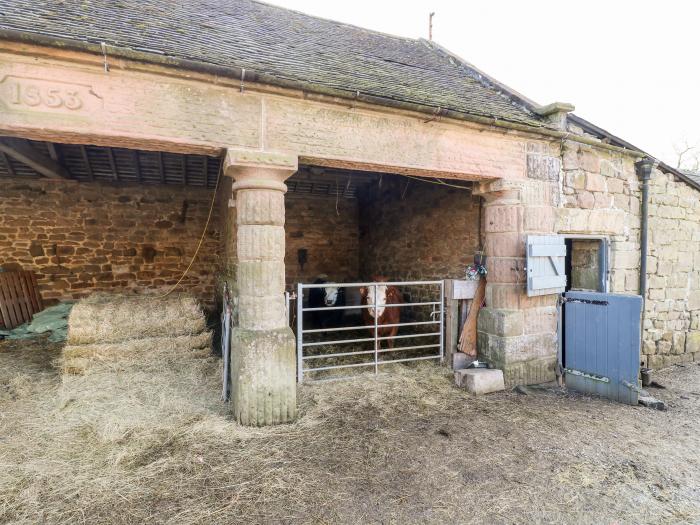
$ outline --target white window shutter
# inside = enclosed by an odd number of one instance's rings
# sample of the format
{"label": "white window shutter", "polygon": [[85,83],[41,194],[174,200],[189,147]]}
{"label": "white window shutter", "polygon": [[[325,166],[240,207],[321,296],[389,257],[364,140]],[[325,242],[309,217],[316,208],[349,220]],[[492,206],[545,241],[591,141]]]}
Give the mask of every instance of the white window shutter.
{"label": "white window shutter", "polygon": [[564,237],[553,235],[542,236],[538,235],[529,235],[526,240],[527,254],[527,296],[535,296],[562,293],[566,287],[565,259],[566,255],[566,246]]}

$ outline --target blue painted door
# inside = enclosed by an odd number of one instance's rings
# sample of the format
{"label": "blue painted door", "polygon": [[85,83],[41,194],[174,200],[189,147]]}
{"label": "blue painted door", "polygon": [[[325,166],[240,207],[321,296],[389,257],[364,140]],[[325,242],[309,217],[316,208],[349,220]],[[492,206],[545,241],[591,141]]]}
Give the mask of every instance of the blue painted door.
{"label": "blue painted door", "polygon": [[638,383],[640,359],[640,329],[642,302],[642,296],[591,292],[572,291],[564,293],[564,323],[562,363],[564,369],[567,388],[578,391],[596,394],[624,403],[636,405],[638,400]]}

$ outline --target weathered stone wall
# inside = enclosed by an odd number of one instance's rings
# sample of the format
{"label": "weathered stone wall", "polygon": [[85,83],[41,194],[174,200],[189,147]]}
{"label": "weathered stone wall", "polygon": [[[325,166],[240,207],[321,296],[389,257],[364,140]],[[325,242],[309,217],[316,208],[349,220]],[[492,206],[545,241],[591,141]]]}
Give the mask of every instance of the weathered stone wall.
{"label": "weathered stone wall", "polygon": [[562,158],[562,200],[557,212],[557,233],[562,234],[585,234],[607,236],[610,241],[610,291],[616,293],[639,293],[640,243],[640,196],[639,185],[634,166],[634,159],[617,153],[608,152],[573,143],[564,143]]}
{"label": "weathered stone wall", "polygon": [[474,254],[479,247],[480,211],[479,199],[464,190],[440,187],[434,184],[398,177],[383,176],[381,186],[374,184],[367,189],[360,200],[360,266],[363,279],[369,279],[374,275],[383,275],[392,280],[424,280],[450,278],[464,278],[466,266],[473,262]]}
{"label": "weathered stone wall", "polygon": [[[7,270],[20,269],[36,271],[42,296],[47,301],[79,298],[95,291],[123,292],[127,291],[164,290],[177,281],[189,263],[205,226],[213,191],[189,187],[124,185],[114,186],[96,183],[78,183],[62,181],[6,179],[0,182],[0,266]],[[219,222],[217,213],[213,217],[196,261],[182,283],[182,289],[193,292],[210,306],[213,300],[216,275],[219,268]]]}
{"label": "weathered stone wall", "polygon": [[555,208],[560,199],[559,184],[561,162],[558,144],[537,143],[531,142],[523,152],[526,162],[526,181],[503,181],[483,185],[479,191],[483,198],[483,234],[488,270],[488,282],[486,290],[486,307],[481,310],[478,321],[478,355],[504,371],[505,380],[507,385],[539,383],[554,380],[557,360],[557,294],[552,294],[530,297],[526,295],[526,277],[525,238],[531,234],[554,234]]}
{"label": "weathered stone wall", "polygon": [[[286,195],[286,238],[285,261],[287,286],[292,286],[299,282],[311,283],[319,274],[326,274],[329,281],[351,282],[359,278],[359,216],[357,199],[334,198],[330,197],[303,195],[290,193]],[[299,249],[306,249],[308,259],[302,270],[298,260]]]}
{"label": "weathered stone wall", "polygon": [[[700,360],[700,191],[655,169],[650,184],[649,222],[648,287],[645,307],[642,364],[658,368],[676,363]],[[610,240],[610,292],[639,294],[641,197],[640,185],[634,169],[633,159],[579,145],[565,144],[563,156],[563,201],[558,213],[558,233],[607,235]]]}
{"label": "weathered stone wall", "polygon": [[649,221],[648,287],[644,324],[645,328],[643,352],[647,364],[653,369],[690,361],[700,361],[700,191],[655,169],[650,184]]}
{"label": "weathered stone wall", "polygon": [[[384,175],[381,189],[367,189],[358,200],[289,193],[285,195],[285,252],[286,284],[289,289],[298,282],[311,282],[320,274],[326,274],[329,280],[349,282],[384,275],[392,279],[412,280],[452,278],[463,278],[466,265],[472,262],[474,253],[479,247],[479,199],[462,190],[441,188],[430,184],[411,181],[406,190],[406,178]],[[228,225],[222,238],[220,251],[229,254],[227,260],[235,261],[235,214],[230,214]],[[307,261],[302,270],[298,260],[299,249],[307,249]],[[228,200],[221,199],[221,214],[226,213]],[[222,188],[222,194],[230,194],[230,189]]]}

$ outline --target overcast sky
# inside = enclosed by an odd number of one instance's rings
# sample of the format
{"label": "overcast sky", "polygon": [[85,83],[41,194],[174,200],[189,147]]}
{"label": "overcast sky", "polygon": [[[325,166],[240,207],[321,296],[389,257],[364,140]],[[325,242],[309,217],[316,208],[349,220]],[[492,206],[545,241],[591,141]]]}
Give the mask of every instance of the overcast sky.
{"label": "overcast sky", "polygon": [[662,1],[600,0],[573,1],[533,0],[450,1],[446,0],[355,0],[348,2],[321,0],[267,0],[271,3],[307,13],[401,36],[428,38],[428,12],[434,11],[433,39],[498,80],[541,104],[559,101],[574,103],[576,114],[675,166],[674,146],[686,142],[700,147],[700,4],[691,1],[671,0]]}

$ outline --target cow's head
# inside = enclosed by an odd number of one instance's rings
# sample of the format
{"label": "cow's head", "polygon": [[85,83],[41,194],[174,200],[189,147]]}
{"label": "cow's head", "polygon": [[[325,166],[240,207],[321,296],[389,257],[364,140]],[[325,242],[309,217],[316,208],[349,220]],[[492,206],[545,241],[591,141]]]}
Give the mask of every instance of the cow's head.
{"label": "cow's head", "polygon": [[335,305],[338,299],[339,293],[339,287],[324,287],[324,301],[325,305],[330,307]]}
{"label": "cow's head", "polygon": [[[373,286],[363,287],[360,289],[361,295],[365,301],[365,304],[370,305],[377,305],[376,312],[376,317],[381,317],[384,311],[387,300],[387,285],[377,285]],[[368,310],[371,316],[375,318],[375,308],[371,306]]]}

